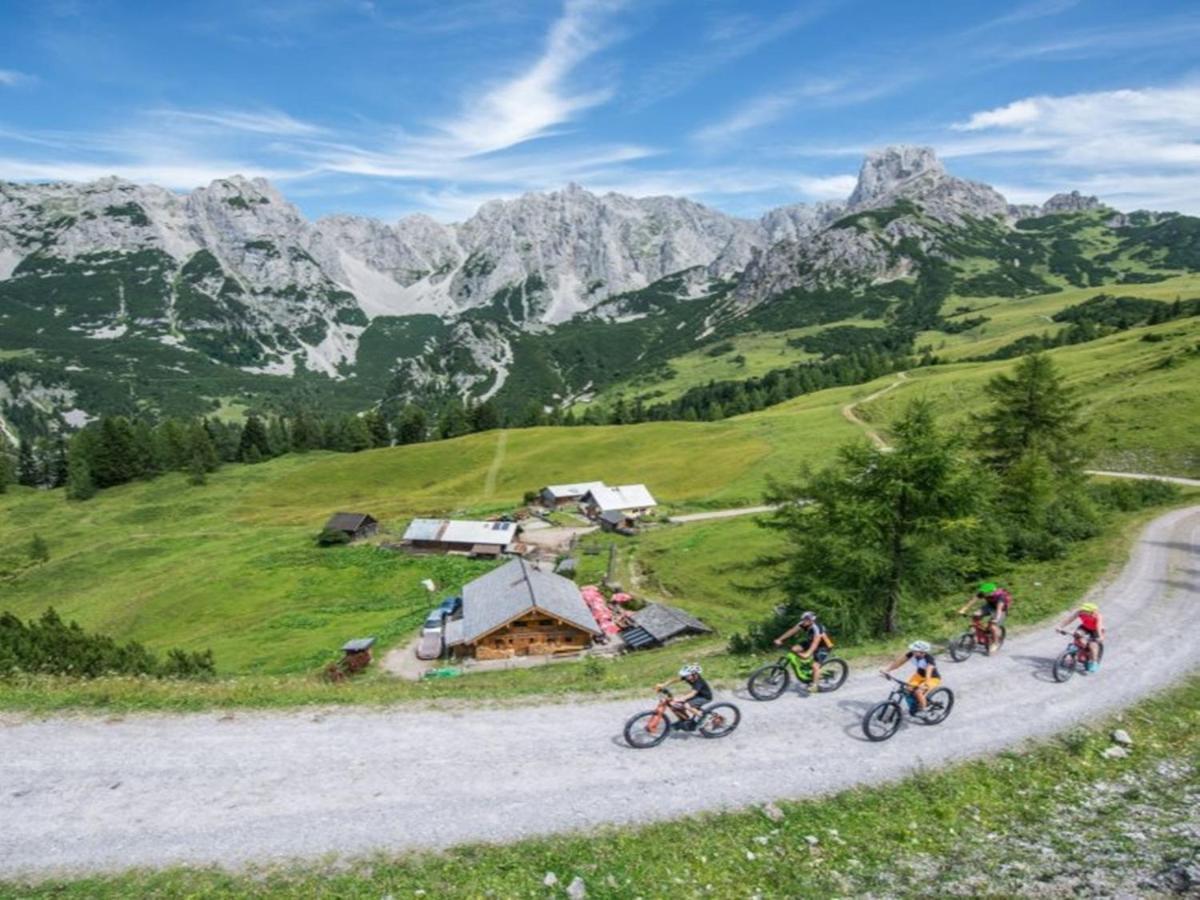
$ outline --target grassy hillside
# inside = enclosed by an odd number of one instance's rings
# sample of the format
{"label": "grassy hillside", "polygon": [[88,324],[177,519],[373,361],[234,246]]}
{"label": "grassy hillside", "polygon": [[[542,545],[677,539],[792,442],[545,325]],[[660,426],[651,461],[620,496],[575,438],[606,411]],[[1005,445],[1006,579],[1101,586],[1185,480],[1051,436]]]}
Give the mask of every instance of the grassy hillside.
{"label": "grassy hillside", "polygon": [[[666,422],[629,426],[512,430],[474,435],[452,441],[347,454],[292,455],[256,466],[227,466],[202,487],[190,487],[180,475],[111,489],[85,504],[68,504],[59,493],[16,488],[0,496],[0,585],[2,608],[30,617],[51,604],[88,627],[143,641],[152,647],[214,648],[221,672],[310,671],[348,638],[374,633],[389,645],[414,631],[429,603],[419,582],[428,576],[450,589],[481,570],[480,564],[433,558],[413,559],[365,547],[318,550],[312,540],[329,513],[340,510],[370,511],[396,532],[415,514],[499,511],[519,503],[524,492],[549,482],[582,479],[646,482],[663,502],[678,507],[721,507],[758,501],[769,477],[790,477],[801,464],[825,462],[837,446],[862,434],[841,409],[894,381],[890,377],[875,383],[811,394],[757,413],[715,423]],[[1197,474],[1200,455],[1194,423],[1200,420],[1198,324],[1193,318],[1125,332],[1093,343],[1055,350],[1053,354],[1083,394],[1104,461]],[[752,558],[764,537],[744,523],[722,523],[646,537],[641,560],[672,596],[728,632],[776,601],[737,594],[732,588],[745,580],[735,566]],[[983,382],[1011,361],[917,369],[903,386],[859,409],[882,428],[910,397],[929,395],[952,422],[981,406]],[[49,542],[50,562],[30,566],[25,551],[35,532]]]}

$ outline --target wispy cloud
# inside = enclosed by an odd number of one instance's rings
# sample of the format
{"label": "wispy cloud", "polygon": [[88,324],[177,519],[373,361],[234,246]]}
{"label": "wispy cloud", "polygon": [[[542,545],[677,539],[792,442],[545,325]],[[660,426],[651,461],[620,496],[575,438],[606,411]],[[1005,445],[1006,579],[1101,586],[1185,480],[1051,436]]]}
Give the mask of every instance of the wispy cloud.
{"label": "wispy cloud", "polygon": [[645,108],[679,94],[709,74],[770,44],[821,18],[839,4],[840,0],[811,0],[798,4],[786,12],[770,18],[762,18],[743,13],[734,16],[724,15],[710,21],[705,46],[678,54],[648,68],[639,87],[633,93],[630,106],[635,109]]}
{"label": "wispy cloud", "polygon": [[496,84],[477,97],[470,99],[459,117],[439,123],[439,129],[446,136],[429,142],[435,149],[466,156],[497,151],[547,135],[582,111],[602,103],[611,97],[611,88],[577,92],[569,87],[568,80],[577,67],[611,41],[611,30],[604,27],[603,17],[620,9],[625,4],[619,0],[567,0],[563,14],[551,27],[542,53],[533,65],[512,79]]}
{"label": "wispy cloud", "polygon": [[209,126],[215,129],[281,136],[297,136],[326,134],[327,129],[295,118],[285,113],[273,110],[247,111],[227,110],[201,111],[170,109],[152,110],[152,114],[165,120]]}
{"label": "wispy cloud", "polygon": [[14,87],[31,83],[35,80],[34,76],[19,71],[7,69],[0,69],[0,86],[9,87]]}

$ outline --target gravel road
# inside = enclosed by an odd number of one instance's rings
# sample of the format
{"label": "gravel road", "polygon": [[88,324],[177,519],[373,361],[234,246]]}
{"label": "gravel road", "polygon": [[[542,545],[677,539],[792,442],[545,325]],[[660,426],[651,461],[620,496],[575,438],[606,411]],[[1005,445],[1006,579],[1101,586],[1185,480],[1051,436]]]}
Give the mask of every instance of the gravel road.
{"label": "gravel road", "polygon": [[648,821],[899,778],[915,770],[992,752],[1138,700],[1200,664],[1200,644],[1186,627],[1200,601],[1200,505],[1163,516],[1146,528],[1120,576],[1094,592],[1110,626],[1107,661],[1099,674],[1056,685],[1048,664],[1067,642],[1046,625],[1011,639],[1001,656],[956,664],[943,654],[946,682],[958,695],[952,716],[940,727],[907,724],[890,742],[874,746],[862,740],[858,724],[863,711],[886,694],[889,687],[873,673],[857,672],[836,695],[789,695],[766,705],[741,697],[743,726],[725,741],[680,734],[652,751],[628,750],[619,739],[625,718],[649,704],[650,696],[569,708],[552,704],[473,711],[356,711],[137,716],[119,722],[85,716],[9,722],[0,728],[0,878],[205,862],[233,867],[249,862],[447,846],[466,841],[500,841],[609,823]]}

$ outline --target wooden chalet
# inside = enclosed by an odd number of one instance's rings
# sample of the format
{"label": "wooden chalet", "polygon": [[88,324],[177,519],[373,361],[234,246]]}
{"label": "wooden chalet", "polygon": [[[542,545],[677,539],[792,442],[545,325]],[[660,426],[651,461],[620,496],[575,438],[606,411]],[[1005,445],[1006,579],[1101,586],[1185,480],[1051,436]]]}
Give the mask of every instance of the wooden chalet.
{"label": "wooden chalet", "polygon": [[577,586],[567,578],[543,571],[518,558],[463,586],[461,616],[446,624],[446,644],[456,657],[473,657],[480,660],[504,659],[519,656],[560,654],[584,651],[601,633]]}
{"label": "wooden chalet", "polygon": [[326,523],[323,530],[341,532],[347,535],[352,539],[364,538],[374,534],[378,528],[378,520],[367,514],[357,513],[337,512]]}
{"label": "wooden chalet", "polygon": [[657,502],[643,483],[613,487],[602,485],[593,488],[581,499],[581,504],[590,517],[599,518],[605,513],[616,512],[623,513],[631,517],[642,515],[657,507]]}

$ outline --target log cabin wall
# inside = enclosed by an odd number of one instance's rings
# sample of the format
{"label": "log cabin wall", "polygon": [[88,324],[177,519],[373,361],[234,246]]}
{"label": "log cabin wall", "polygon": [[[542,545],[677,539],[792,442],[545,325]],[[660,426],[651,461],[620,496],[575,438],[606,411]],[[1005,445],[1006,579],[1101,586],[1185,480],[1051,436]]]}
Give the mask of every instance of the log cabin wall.
{"label": "log cabin wall", "polygon": [[540,610],[534,610],[483,637],[474,645],[476,658],[481,660],[510,658],[514,656],[541,655],[587,649],[593,636],[582,630],[555,618]]}

